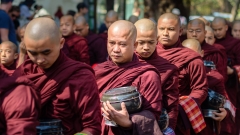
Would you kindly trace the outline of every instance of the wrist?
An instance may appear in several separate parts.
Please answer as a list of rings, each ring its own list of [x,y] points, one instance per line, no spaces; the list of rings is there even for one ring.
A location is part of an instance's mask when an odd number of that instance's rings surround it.
[[[132,126],[132,122],[133,121],[129,120],[127,121],[126,121],[124,125],[121,127],[126,128],[131,128]]]

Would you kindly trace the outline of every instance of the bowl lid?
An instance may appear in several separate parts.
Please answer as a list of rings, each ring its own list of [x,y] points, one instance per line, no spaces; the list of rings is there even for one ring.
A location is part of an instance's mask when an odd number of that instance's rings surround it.
[[[137,88],[133,86],[127,86],[123,87],[120,87],[111,89],[105,92],[104,95],[112,96],[116,95],[120,95],[126,93],[132,93],[138,90],[137,89]]]

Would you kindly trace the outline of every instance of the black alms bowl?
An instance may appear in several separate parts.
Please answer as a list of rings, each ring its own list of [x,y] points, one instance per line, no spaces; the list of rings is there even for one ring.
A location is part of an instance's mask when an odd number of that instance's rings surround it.
[[[137,91],[136,87],[130,86],[125,86],[127,87],[122,87],[111,89],[105,92],[102,97],[101,100],[101,102],[104,102],[109,101],[112,106],[117,110],[121,110],[121,102],[124,102],[126,106],[128,113],[132,113],[139,112],[141,108],[142,102],[140,93]]]
[[[218,109],[223,107],[226,100],[226,98],[222,95],[210,89],[208,91],[208,95],[206,99],[203,103],[202,105],[202,109],[207,109],[216,110],[220,110]]]
[[[166,109],[162,108],[162,112],[160,116],[160,119],[158,120],[158,124],[161,130],[162,131],[166,129],[168,127],[169,123],[169,117],[167,113]]]
[[[62,135],[63,130],[62,127],[61,120],[57,119],[43,119],[45,120],[40,120],[40,122],[39,126],[35,127],[37,128],[37,135]]]

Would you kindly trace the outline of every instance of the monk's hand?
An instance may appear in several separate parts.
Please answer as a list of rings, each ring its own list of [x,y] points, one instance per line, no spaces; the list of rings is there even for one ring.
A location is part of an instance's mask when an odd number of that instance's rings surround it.
[[[234,71],[231,67],[227,66],[227,74],[229,75],[233,74]]]
[[[226,109],[224,108],[219,108],[220,112],[219,113],[213,112],[214,116],[212,118],[217,121],[221,121],[226,117],[227,113]]]
[[[111,120],[115,122],[122,127],[129,128],[132,126],[132,123],[130,119],[129,120],[129,115],[128,113],[124,102],[121,103],[121,106],[122,110],[120,111],[115,110],[112,105],[111,105],[109,101],[103,103],[103,107],[101,108],[105,115],[104,117],[109,120]]]

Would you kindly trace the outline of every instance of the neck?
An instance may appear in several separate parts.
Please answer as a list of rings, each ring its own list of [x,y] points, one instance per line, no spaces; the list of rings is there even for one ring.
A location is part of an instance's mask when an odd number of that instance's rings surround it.
[[[8,6],[5,4],[1,4],[0,7],[0,9],[5,11],[6,12],[10,11],[9,10]]]

